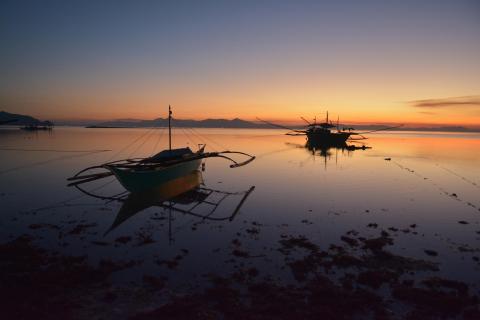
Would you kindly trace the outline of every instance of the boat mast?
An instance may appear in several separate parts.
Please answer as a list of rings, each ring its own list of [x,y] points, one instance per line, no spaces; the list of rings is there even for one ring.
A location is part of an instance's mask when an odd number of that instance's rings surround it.
[[[171,146],[171,119],[172,113],[170,105],[169,106],[169,115],[168,119],[169,133],[169,149],[171,152],[172,147]]]

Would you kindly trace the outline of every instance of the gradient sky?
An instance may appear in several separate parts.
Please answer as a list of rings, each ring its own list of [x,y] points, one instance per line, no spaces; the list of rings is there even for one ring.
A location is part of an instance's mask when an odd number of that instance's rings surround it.
[[[480,125],[480,1],[443,0],[401,1],[165,1],[3,1],[0,5],[0,110],[34,115],[42,119],[81,119],[152,118],[166,115],[166,107],[171,103],[178,118],[215,118],[219,117],[253,119],[257,116],[287,121],[305,117],[322,116],[326,110],[346,121]]]

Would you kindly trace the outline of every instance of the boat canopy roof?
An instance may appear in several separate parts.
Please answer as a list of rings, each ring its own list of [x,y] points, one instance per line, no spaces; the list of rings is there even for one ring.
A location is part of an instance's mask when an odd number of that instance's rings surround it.
[[[186,155],[190,155],[193,154],[192,150],[188,147],[184,148],[181,148],[169,150],[164,150],[145,160],[149,162],[160,162],[175,159],[180,158]]]

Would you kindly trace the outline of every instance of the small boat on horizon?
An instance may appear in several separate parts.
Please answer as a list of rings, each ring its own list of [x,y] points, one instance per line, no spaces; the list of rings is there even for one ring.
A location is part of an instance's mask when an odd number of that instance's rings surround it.
[[[332,146],[345,144],[352,134],[351,129],[349,130],[344,129],[340,130],[339,123],[339,119],[337,119],[337,124],[335,125],[331,122],[329,122],[329,116],[327,110],[325,122],[321,123],[317,123],[315,118],[313,123],[308,122],[303,118],[308,124],[307,128],[305,132],[309,143],[315,145],[332,145]],[[336,132],[332,131],[331,128],[336,128]]]
[[[335,125],[329,118],[329,114],[327,110],[325,122],[317,123],[315,116],[313,123],[302,117],[300,118],[307,123],[307,124],[303,130],[291,128],[270,122],[257,118],[260,121],[275,127],[286,129],[290,131],[286,133],[286,135],[295,136],[307,136],[307,142],[312,145],[327,147],[340,147],[347,143],[347,141],[359,141],[368,139],[362,135],[364,134],[401,127],[403,125],[378,129],[365,132],[355,132],[353,127],[344,127],[340,128],[339,117],[337,117],[337,121]],[[360,138],[352,138],[352,136],[357,136]],[[336,131],[331,129],[336,128]]]
[[[203,159],[214,157],[224,158],[233,162],[230,166],[232,168],[243,166],[253,161],[256,157],[246,153],[237,151],[205,152],[206,144],[199,144],[199,148],[195,153],[188,147],[172,149],[172,139],[171,128],[172,112],[169,105],[168,130],[169,148],[165,150],[161,151],[150,157],[118,160],[87,168],[82,170],[67,180],[72,181],[69,186],[77,185],[114,175],[123,187],[130,192],[141,192],[175,179],[189,174],[194,171],[199,169]],[[237,154],[247,156],[247,160],[242,162],[238,162],[226,155]],[[83,173],[97,169],[106,169],[107,172],[88,174]]]
[[[31,124],[26,125],[22,127],[20,127],[21,130],[30,131],[52,131],[54,126],[52,122],[47,121],[45,125]]]

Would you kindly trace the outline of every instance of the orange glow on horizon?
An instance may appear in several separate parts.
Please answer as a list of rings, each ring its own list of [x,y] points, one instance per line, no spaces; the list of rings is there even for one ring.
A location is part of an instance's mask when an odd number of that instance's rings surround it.
[[[339,116],[333,109],[329,109],[329,120],[335,123],[338,115],[341,124],[364,125],[371,125],[375,124],[384,125],[388,125],[403,124],[407,127],[430,127],[453,126],[463,126],[476,129],[480,128],[480,116],[473,117],[458,114],[453,116],[448,113],[444,115],[427,116],[413,112],[408,113],[394,114],[383,113],[375,114],[370,113],[366,114],[360,113],[354,109],[349,114],[347,109]],[[237,113],[232,110],[226,112],[202,114],[197,112],[192,112],[186,108],[176,108],[173,105],[174,117],[181,119],[202,120],[207,119],[230,119],[239,118],[247,121],[258,122],[257,117],[265,120],[287,125],[302,125],[306,123],[299,117],[303,117],[312,122],[315,116],[318,123],[325,120],[325,112],[300,112],[296,113],[291,111],[273,113],[269,111],[260,111],[257,113],[243,113],[240,111]],[[74,117],[70,116],[56,117],[52,114],[50,116],[39,113],[32,114],[32,116],[42,119],[66,121],[104,121],[124,119],[139,120],[150,120],[158,118],[167,118],[167,113],[166,108],[157,112],[138,111],[134,112],[105,112],[91,113],[91,117],[81,116]],[[291,110],[296,110],[292,106]]]
[[[181,89],[177,85],[165,85],[164,92],[159,93],[154,80],[150,79],[134,84],[121,84],[118,88],[106,83],[97,87],[77,88],[67,87],[57,91],[50,87],[41,92],[31,92],[26,98],[23,92],[13,92],[3,97],[3,104],[9,112],[31,115],[43,120],[83,120],[147,119],[166,118],[169,103],[173,108],[174,118],[199,120],[213,118],[233,119],[238,118],[249,121],[255,121],[256,117],[287,124],[302,124],[301,116],[311,120],[316,116],[318,120],[323,120],[328,109],[332,122],[340,116],[340,122],[351,124],[398,124],[428,126],[455,126],[480,127],[480,103],[471,105],[459,105],[455,97],[469,96],[478,101],[474,88],[475,79],[466,79],[470,82],[455,85],[451,82],[443,84],[433,83],[427,87],[428,80],[417,82],[398,75],[386,78],[383,82],[368,74],[364,78],[340,73],[330,79],[314,78],[308,74],[298,74],[298,82],[293,84],[286,80],[290,78],[286,73],[278,80],[274,74],[262,77],[251,83],[246,79],[247,75],[241,75],[232,82],[222,82],[220,78],[208,85],[191,78]],[[453,98],[452,106],[431,107],[415,106],[415,102],[430,99],[435,102],[447,103]],[[376,94],[373,88],[382,90]],[[445,92],[456,92],[456,94],[445,94]],[[423,85],[423,90],[417,89]]]

